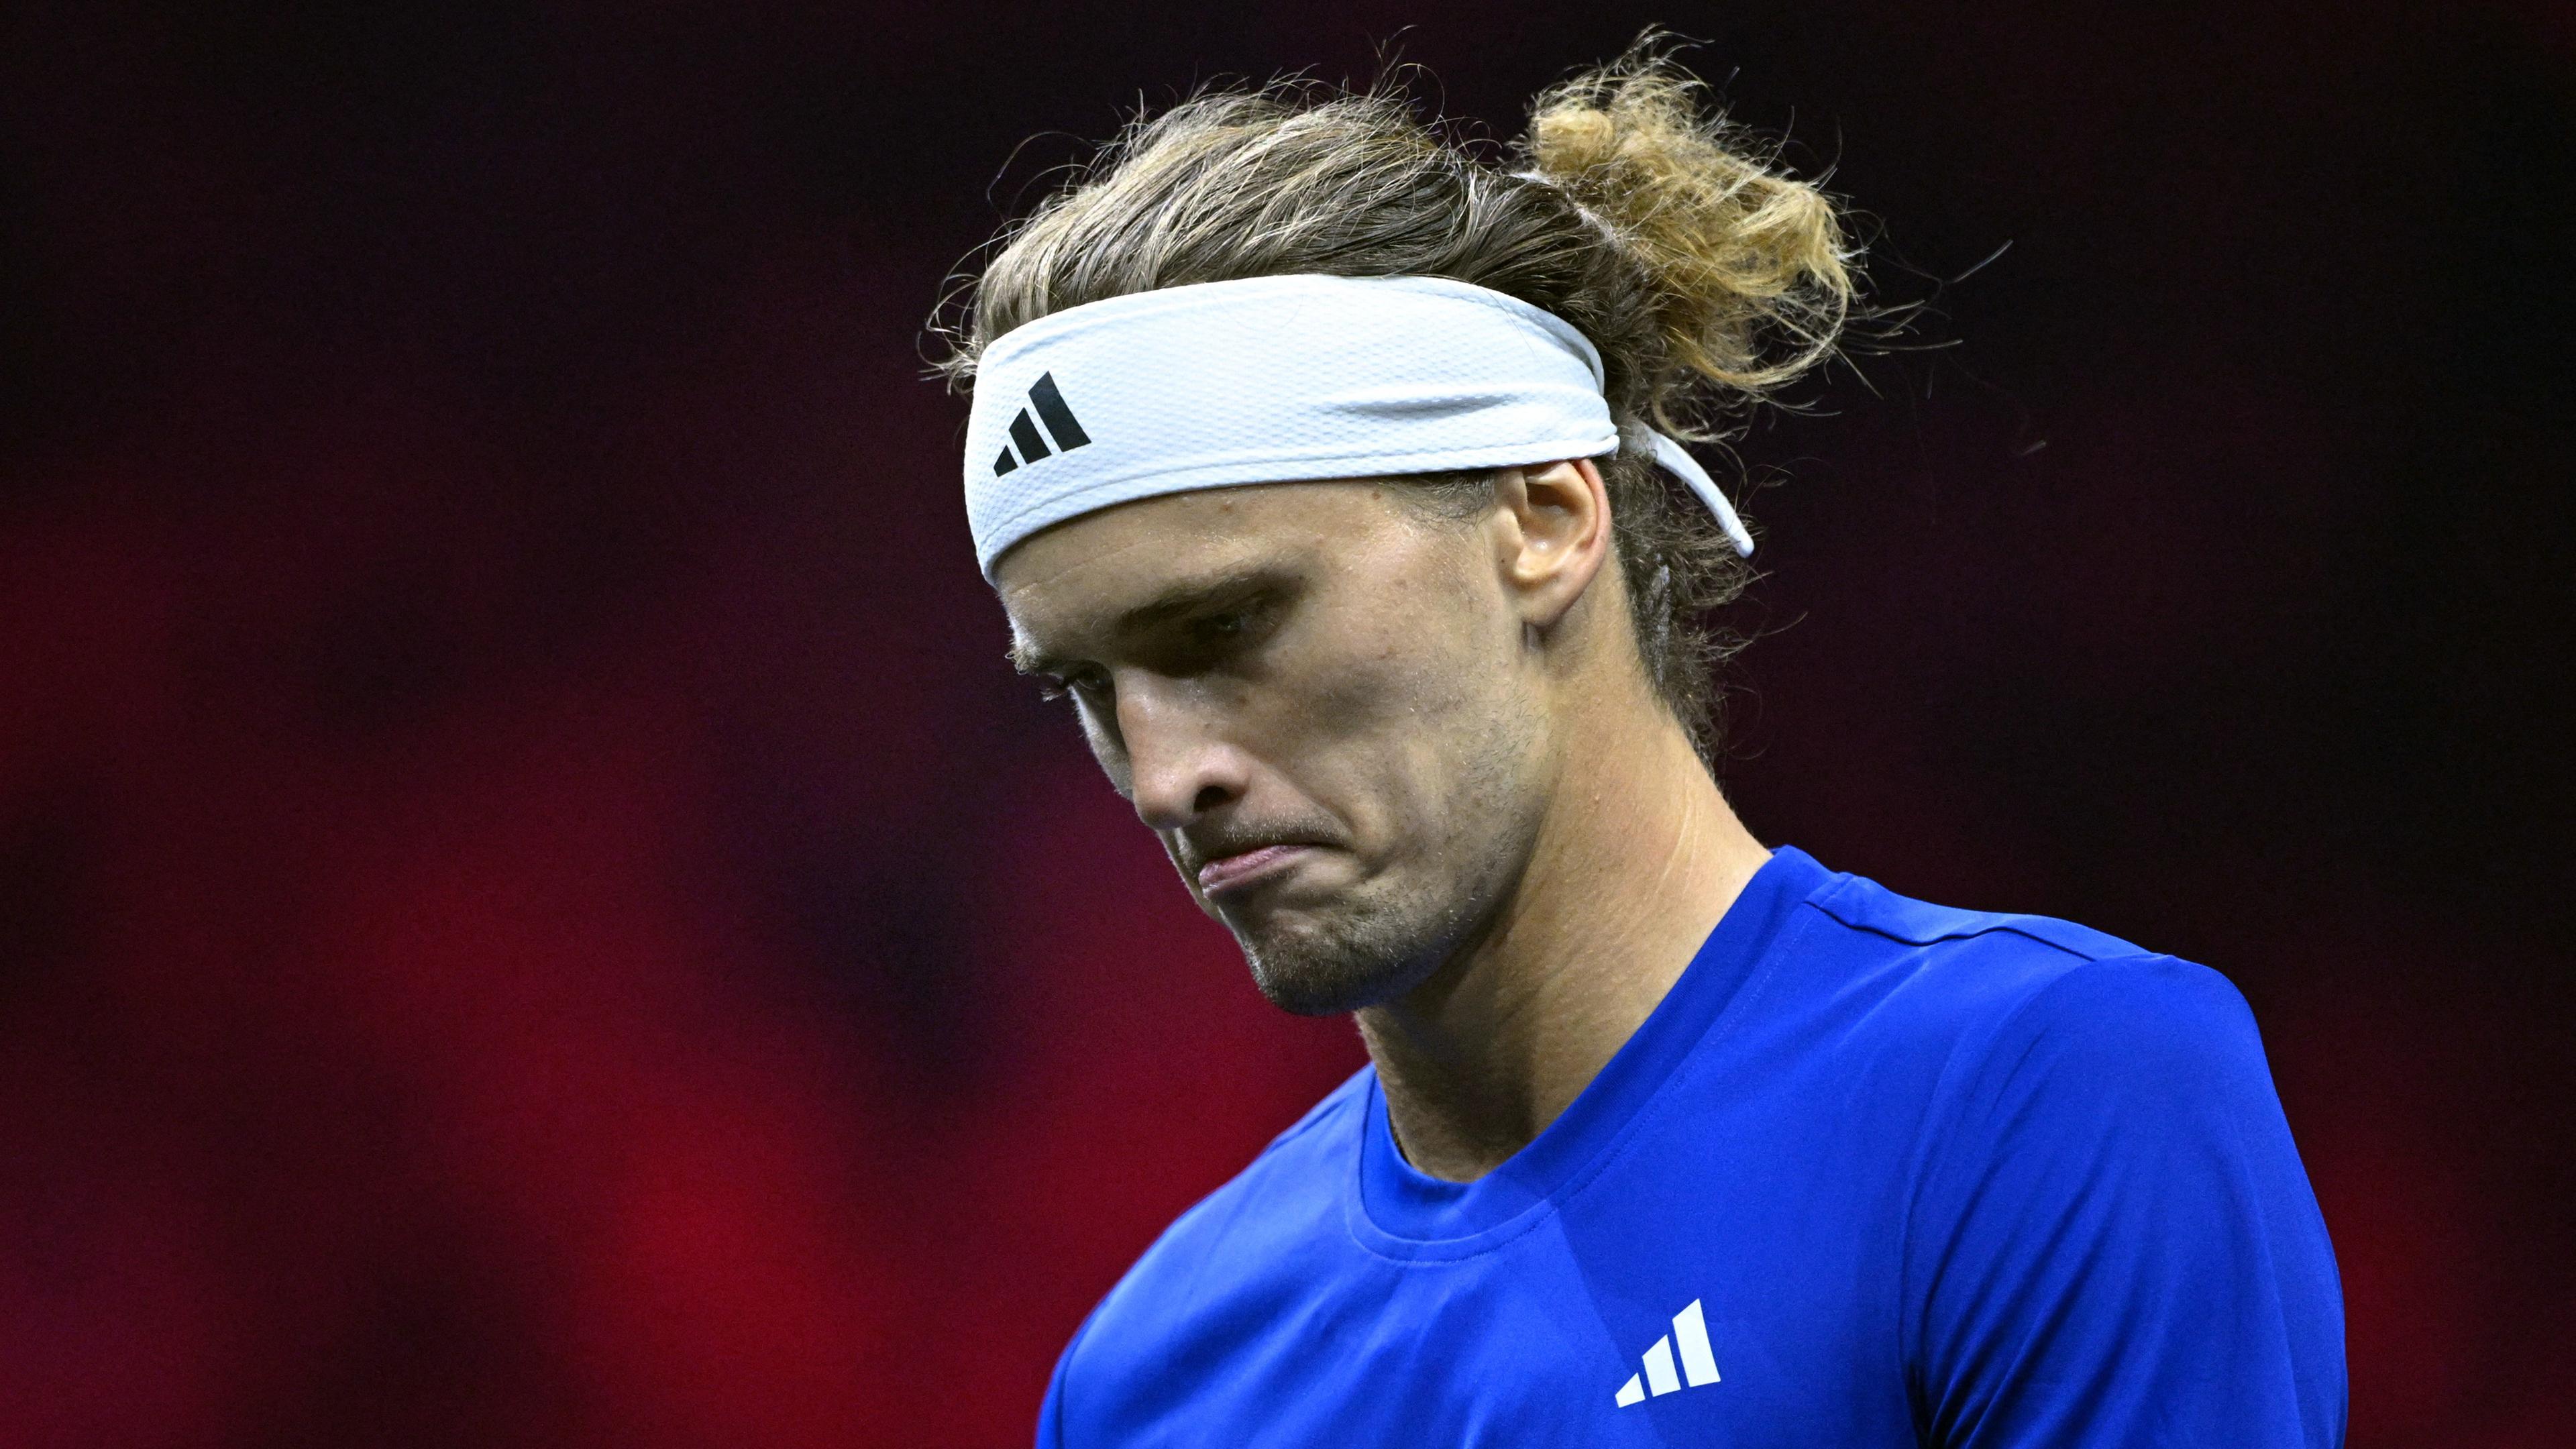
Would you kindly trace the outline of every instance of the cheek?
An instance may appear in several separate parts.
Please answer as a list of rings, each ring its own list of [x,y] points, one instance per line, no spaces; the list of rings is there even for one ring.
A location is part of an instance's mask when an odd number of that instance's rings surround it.
[[[1300,784],[1367,833],[1420,834],[1466,785],[1465,775],[1487,771],[1499,740],[1511,734],[1514,700],[1513,632],[1485,618],[1473,599],[1426,588],[1407,590],[1331,630],[1316,630],[1317,645],[1304,660],[1283,660],[1283,673],[1305,678],[1284,737],[1291,742],[1289,768],[1309,773]]]

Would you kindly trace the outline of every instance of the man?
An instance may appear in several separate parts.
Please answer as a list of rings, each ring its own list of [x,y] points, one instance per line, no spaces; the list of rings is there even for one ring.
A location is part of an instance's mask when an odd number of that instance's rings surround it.
[[[1355,1014],[1372,1062],[1167,1233],[1087,1321],[1060,1363],[1039,1427],[1042,1445],[2335,1445],[2344,1425],[2340,1306],[2330,1249],[2241,998],[2216,974],[2064,922],[1926,906],[1752,837],[1710,776],[1701,605],[1740,589],[1752,540],[1722,492],[1662,428],[1748,403],[1827,349],[1851,288],[1831,205],[1695,112],[1688,78],[1642,54],[1541,98],[1521,170],[1502,171],[1442,143],[1387,97],[1262,93],[1201,98],[1142,127],[1013,237],[980,280],[956,372],[976,379],[965,475],[978,552],[1009,616],[1017,661],[1070,694],[1099,761],[1282,1008]]]

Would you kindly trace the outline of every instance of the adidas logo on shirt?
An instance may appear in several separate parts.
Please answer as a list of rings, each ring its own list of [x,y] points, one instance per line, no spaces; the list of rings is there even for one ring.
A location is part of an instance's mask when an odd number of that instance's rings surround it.
[[[1695,1300],[1673,1318],[1673,1332],[1657,1340],[1643,1355],[1643,1373],[1631,1375],[1615,1394],[1615,1403],[1622,1408],[1638,1404],[1650,1395],[1659,1397],[1689,1387],[1718,1383],[1720,1379],[1704,1323],[1701,1300]],[[1676,1345],[1681,1372],[1676,1373]]]
[[[1029,405],[1018,412],[1008,428],[1013,445],[1005,445],[994,462],[996,477],[1048,457],[1055,451],[1067,451],[1088,444],[1091,440],[1064,399],[1051,373],[1043,374],[1028,390]],[[1051,436],[1055,448],[1047,446]],[[1043,421],[1044,435],[1037,424]]]

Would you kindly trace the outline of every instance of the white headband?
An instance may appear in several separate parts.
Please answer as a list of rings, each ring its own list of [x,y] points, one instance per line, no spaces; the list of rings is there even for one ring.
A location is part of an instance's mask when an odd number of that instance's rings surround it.
[[[1128,294],[1051,314],[1005,334],[980,359],[966,438],[964,491],[979,562],[988,580],[1001,553],[1044,528],[1124,501],[1222,486],[1497,468],[1607,455],[1619,446],[1597,349],[1566,320],[1497,291],[1443,278],[1282,275],[1199,284]],[[1743,555],[1754,547],[1736,513],[1705,471],[1672,438],[1641,428],[1629,440],[1693,489]]]

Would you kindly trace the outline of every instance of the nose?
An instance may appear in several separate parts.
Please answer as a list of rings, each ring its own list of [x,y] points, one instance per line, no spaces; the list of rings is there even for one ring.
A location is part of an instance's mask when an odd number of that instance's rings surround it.
[[[1180,830],[1243,796],[1248,787],[1249,759],[1226,738],[1220,722],[1186,681],[1161,680],[1120,685],[1116,715],[1125,751],[1132,804],[1145,824],[1156,831]]]

